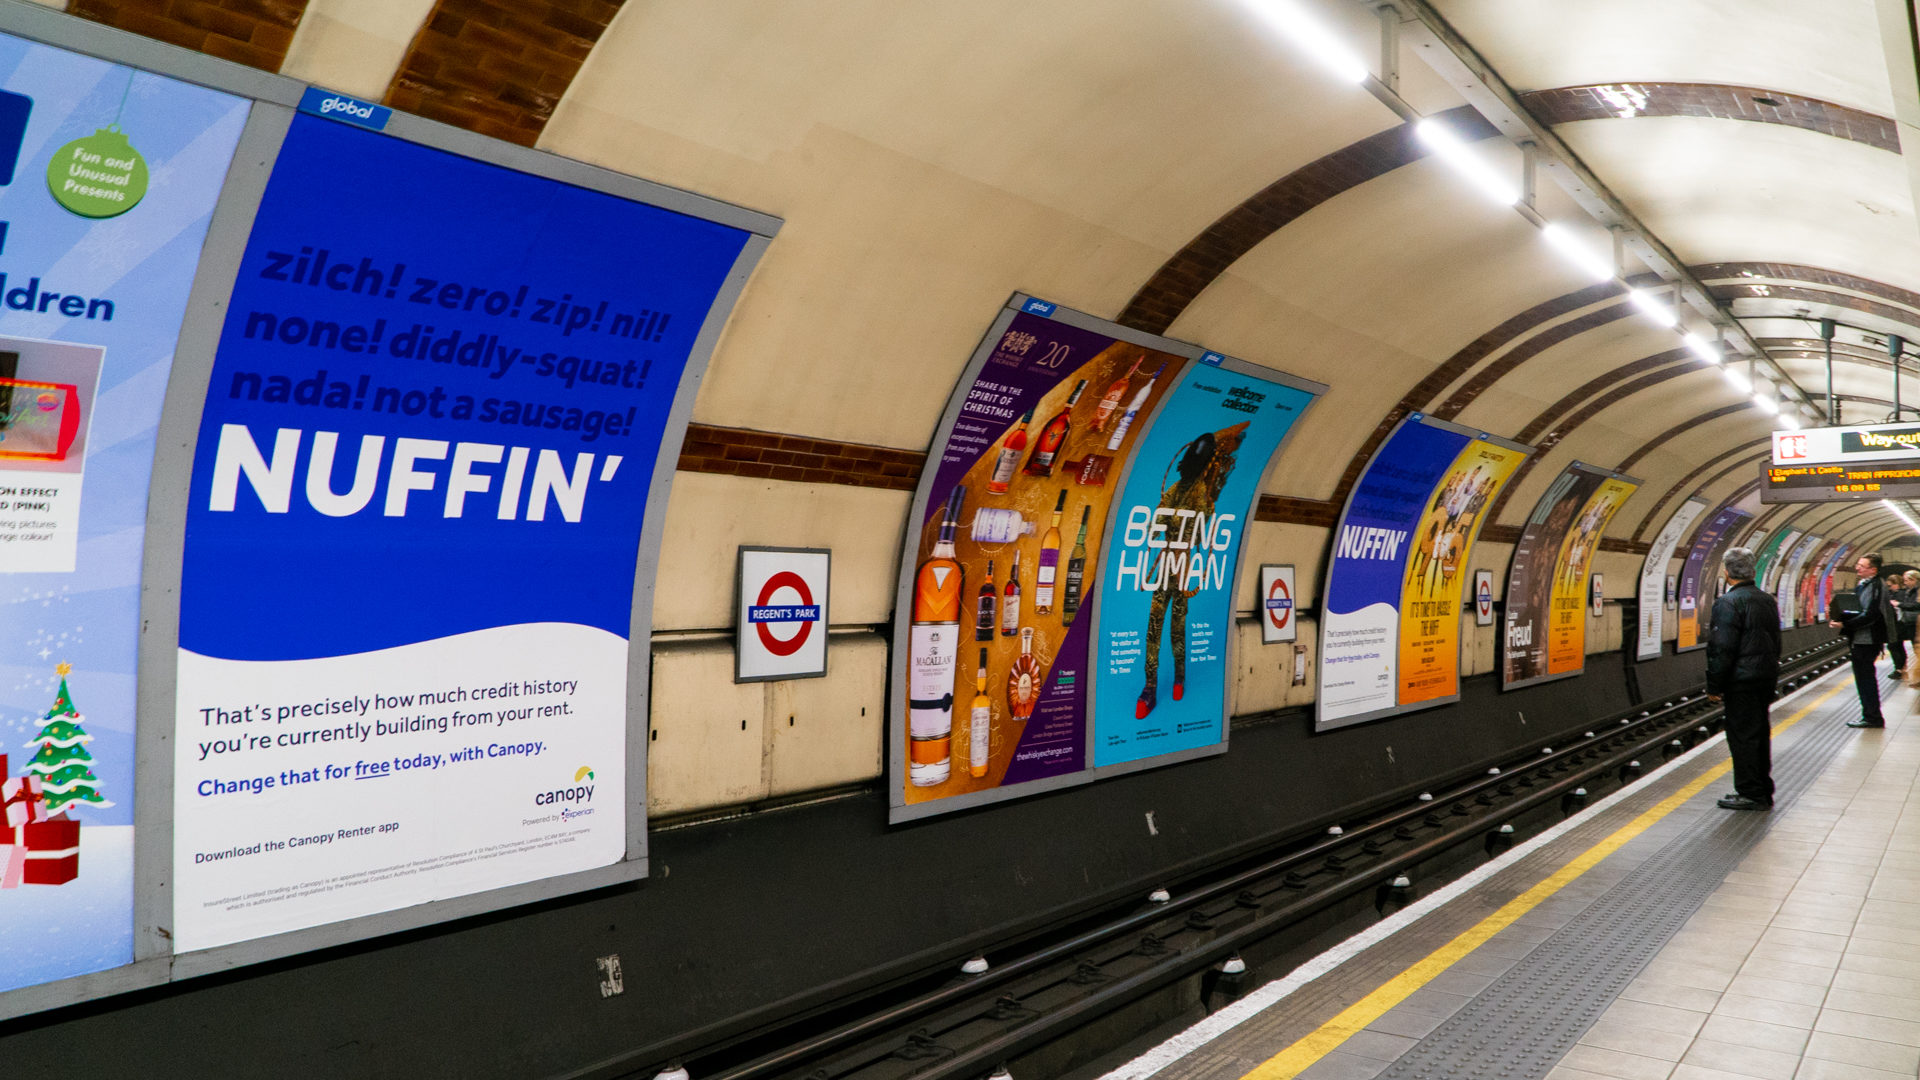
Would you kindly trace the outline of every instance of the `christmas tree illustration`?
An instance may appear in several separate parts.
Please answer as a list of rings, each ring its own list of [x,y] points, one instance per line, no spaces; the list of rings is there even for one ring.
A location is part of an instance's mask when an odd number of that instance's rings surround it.
[[[53,705],[45,715],[39,734],[25,745],[38,751],[25,767],[25,771],[41,776],[45,812],[50,816],[62,813],[72,804],[105,808],[113,805],[99,793],[99,781],[87,765],[94,759],[84,746],[94,738],[80,726],[84,718],[73,705],[66,678],[71,671],[71,664],[61,663],[55,669],[61,681]]]

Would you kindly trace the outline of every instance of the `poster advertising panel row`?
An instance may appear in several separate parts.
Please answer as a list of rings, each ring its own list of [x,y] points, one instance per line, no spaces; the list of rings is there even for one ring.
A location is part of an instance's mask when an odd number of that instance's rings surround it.
[[[1334,533],[1321,629],[1321,663],[1315,730],[1328,730],[1458,700],[1461,604],[1470,582],[1471,553],[1486,511],[1532,448],[1418,413],[1404,419],[1374,454],[1352,492]]]
[[[648,632],[660,520],[698,374],[777,219],[443,126],[18,4],[0,10],[0,232],[0,531],[0,731],[26,753],[0,751],[0,992],[5,1016],[645,875],[644,741],[627,733],[629,711],[646,709]]]
[[[964,373],[936,438],[937,463],[923,474],[902,565],[897,609],[908,615],[896,632],[890,758],[891,820],[902,821],[1086,781],[1095,773],[1223,749],[1233,596],[1244,532],[1269,461],[1323,387],[1023,296],[1016,296],[995,322]]]
[[[1740,506],[1725,506],[1700,526],[1693,538],[1680,576],[1676,653],[1705,647],[1712,605],[1719,592],[1719,560],[1734,538],[1752,520],[1752,514]]]
[[[1640,484],[1638,480],[1613,471],[1575,461],[1546,490],[1525,522],[1513,554],[1506,593],[1506,618],[1503,637],[1502,690],[1580,674],[1584,667],[1586,623],[1592,565],[1608,523]]]
[[[1675,510],[1651,543],[1638,581],[1638,626],[1635,659],[1642,661],[1654,659],[1662,655],[1669,566],[1679,543],[1706,508],[1706,500],[1691,496]]]
[[[1852,553],[1852,545],[1844,542],[1830,542],[1830,549],[1815,561],[1816,570],[1810,572],[1803,580],[1799,605],[1799,621],[1805,625],[1826,621],[1833,592],[1833,576]]]
[[[1808,561],[1823,539],[1816,535],[1796,533],[1789,547],[1783,546],[1783,562],[1774,591],[1783,629],[1793,628],[1800,620],[1796,618],[1799,606],[1795,602],[1800,583],[1805,578]]]
[[[1756,554],[1756,585],[1772,593],[1779,584],[1781,576],[1786,567],[1787,557],[1794,545],[1802,537],[1802,532],[1789,526],[1784,526],[1774,531],[1771,537],[1758,547]],[[1747,543],[1751,546],[1761,534],[1756,530],[1747,537]]]

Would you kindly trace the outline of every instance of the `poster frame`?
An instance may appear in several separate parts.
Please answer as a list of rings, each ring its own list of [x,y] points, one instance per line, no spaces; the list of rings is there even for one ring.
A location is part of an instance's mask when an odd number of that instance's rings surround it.
[[[819,624],[823,645],[820,664],[817,670],[757,675],[742,675],[742,669],[747,643],[748,627],[743,621],[735,627],[735,653],[734,684],[823,678],[827,675],[831,650],[830,621],[831,609],[832,551],[827,548],[750,545],[738,545],[735,563],[733,610],[740,613],[745,597],[745,569],[748,553],[764,553],[790,555],[818,555],[826,561],[822,579],[827,583],[818,602],[821,609]]]
[[[1495,603],[1491,598],[1491,588],[1493,581],[1493,571],[1489,569],[1475,569],[1473,581],[1473,596],[1475,607],[1475,625],[1480,628],[1496,625]],[[1483,585],[1487,591],[1489,600],[1486,611],[1482,612],[1479,607],[1479,598]]]
[[[192,282],[164,398],[149,489],[137,649],[132,964],[0,993],[0,1020],[643,878],[648,871],[645,790],[653,596],[669,490],[699,386],[719,338],[754,268],[783,223],[773,215],[397,111],[379,132],[390,138],[734,228],[748,235],[716,294],[686,359],[655,454],[635,565],[627,667],[626,768],[630,783],[623,858],[613,864],[186,953],[174,953],[172,939],[173,751],[186,502],[174,496],[188,487],[197,436],[227,305],[274,163],[309,84],[94,23],[37,4],[0,0],[0,33],[240,97],[250,102],[249,114],[217,199]]]
[[[1503,693],[1548,682],[1578,677],[1586,673],[1583,654],[1581,666],[1572,670],[1556,673],[1546,673],[1529,678],[1509,682],[1505,680],[1506,661],[1508,650],[1508,626],[1503,620],[1496,656],[1501,678],[1500,689]],[[1569,462],[1545,491],[1550,493],[1560,478],[1576,471],[1584,471],[1601,476],[1602,483],[1612,480],[1631,484],[1635,487],[1622,502],[1622,508],[1644,484],[1642,480],[1615,469],[1575,459]],[[1508,598],[1510,603],[1513,584],[1513,557],[1509,557]],[[1522,521],[1521,530],[1523,536],[1526,524],[1538,511],[1538,501]],[[1600,532],[1600,539],[1604,539],[1605,528]],[[1516,557],[1519,545],[1517,540],[1515,546]],[[1589,569],[1590,579],[1595,571]]]
[[[1266,645],[1294,642],[1298,637],[1298,613],[1300,608],[1296,585],[1295,564],[1261,564],[1258,569],[1259,575],[1254,615],[1261,629],[1261,644]],[[1270,582],[1285,582],[1285,589],[1293,604],[1287,625],[1283,630],[1273,628],[1269,619],[1263,617],[1264,602],[1271,588]]]

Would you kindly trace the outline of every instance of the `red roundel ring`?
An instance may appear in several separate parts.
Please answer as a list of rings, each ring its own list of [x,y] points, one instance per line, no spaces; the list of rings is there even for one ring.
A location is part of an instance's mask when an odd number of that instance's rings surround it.
[[[1292,606],[1290,602],[1286,607],[1276,608],[1271,606],[1267,607],[1267,618],[1275,629],[1284,630],[1289,623],[1292,613]],[[1291,601],[1291,597],[1284,579],[1276,577],[1269,590],[1267,599],[1271,600],[1277,595]]]
[[[771,631],[766,623],[755,623],[755,629],[764,647],[776,656],[789,656],[803,647],[810,635],[813,623],[809,621],[802,621],[798,632],[788,639],[777,638]],[[814,602],[806,583],[798,574],[791,571],[783,571],[773,575],[764,583],[756,601],[756,606],[768,606],[774,592],[783,587],[790,588],[797,592],[803,604],[810,605]]]

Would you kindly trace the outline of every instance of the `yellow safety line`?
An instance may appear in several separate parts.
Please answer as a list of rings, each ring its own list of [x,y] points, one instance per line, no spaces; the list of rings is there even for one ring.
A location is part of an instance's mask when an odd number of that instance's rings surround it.
[[[1502,930],[1573,881],[1730,771],[1731,760],[1720,762],[1481,921],[1406,969],[1311,1033],[1253,1069],[1241,1080],[1290,1080],[1363,1029]],[[1847,686],[1843,681],[1771,729],[1774,736],[1786,731]]]

